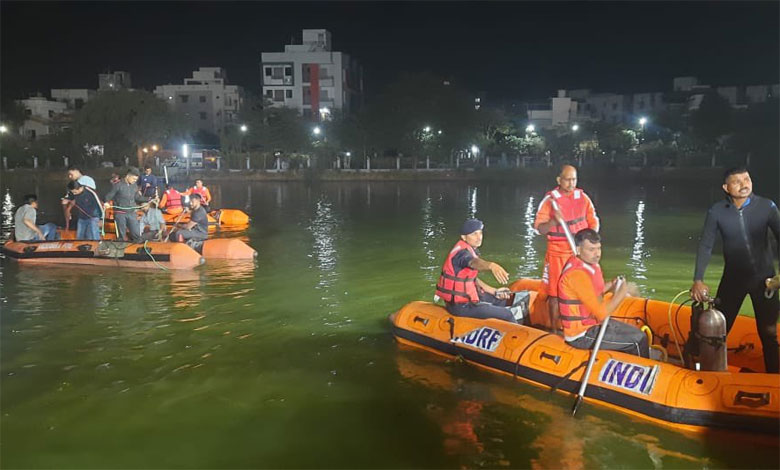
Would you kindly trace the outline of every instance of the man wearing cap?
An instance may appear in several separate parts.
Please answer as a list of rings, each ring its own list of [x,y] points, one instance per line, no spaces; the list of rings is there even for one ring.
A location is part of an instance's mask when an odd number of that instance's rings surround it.
[[[549,312],[549,319],[551,328],[560,328],[558,317],[559,308],[558,301],[558,285],[562,269],[570,257],[574,255],[559,220],[564,220],[572,236],[584,229],[590,229],[599,232],[600,222],[592,202],[586,193],[577,187],[577,170],[573,165],[565,164],[560,167],[560,172],[556,179],[559,186],[547,193],[540,203],[534,223],[534,229],[547,238],[547,246],[544,264],[541,293],[547,294],[538,296],[540,301],[546,298]]]
[[[462,226],[460,239],[449,253],[442,268],[442,272],[436,288],[436,296],[444,301],[447,309],[452,315],[475,318],[496,318],[515,323],[516,321],[511,311],[506,306],[506,301],[511,295],[507,288],[494,288],[477,278],[479,271],[490,271],[501,284],[508,283],[508,274],[499,264],[479,258],[478,248],[482,245],[484,224],[479,219],[467,219]]]
[[[141,238],[139,223],[136,213],[136,209],[140,204],[146,203],[148,199],[141,195],[137,182],[139,175],[138,169],[131,167],[127,170],[125,177],[118,183],[113,185],[111,190],[104,199],[106,201],[114,200],[114,219],[118,232],[119,239],[123,240],[127,240],[125,232],[129,229],[131,241],[139,242]],[[105,204],[106,208],[111,207],[107,201]]]

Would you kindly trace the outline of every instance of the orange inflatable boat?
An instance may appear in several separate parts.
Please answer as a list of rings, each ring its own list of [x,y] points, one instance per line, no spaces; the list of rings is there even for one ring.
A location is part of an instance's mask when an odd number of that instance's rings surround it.
[[[240,229],[249,225],[249,216],[241,210],[235,209],[220,209],[208,213],[209,231],[215,230],[219,227]],[[189,213],[182,214],[180,210],[179,212],[169,213],[163,212],[163,217],[167,225],[171,226],[177,223],[187,223],[190,219]],[[116,229],[114,223],[112,209],[106,211],[105,229],[107,233],[110,232],[114,233]],[[144,213],[139,211],[139,216]]]
[[[18,242],[14,241],[6,243],[1,250],[11,258],[26,264],[80,264],[117,267],[161,269],[190,269],[205,263],[204,258],[190,247],[182,243],[171,243],[149,242],[138,244],[126,242],[105,240],[97,241],[73,240]]]
[[[780,433],[780,375],[763,373],[762,349],[752,318],[739,316],[727,339],[729,370],[724,372],[696,371],[682,367],[677,344],[681,349],[689,332],[691,308],[648,299],[628,297],[612,315],[613,321],[622,321],[644,329],[652,339],[653,347],[669,356],[667,361],[647,359],[614,351],[600,350],[590,376],[585,401],[595,403],[662,424],[693,431],[716,428],[776,435]],[[399,342],[448,356],[460,356],[470,363],[537,385],[557,388],[560,392],[576,394],[584,374],[590,351],[571,348],[561,337],[544,329],[491,319],[484,320],[452,316],[443,307],[427,302],[416,301],[408,304],[390,316],[394,334]],[[540,280],[519,280],[511,286],[512,291],[531,290],[531,322],[548,316],[541,309],[545,302],[535,302]]]
[[[250,260],[257,257],[257,252],[247,244],[238,238],[221,238],[217,239],[209,239],[197,245],[196,251],[200,252],[206,260],[214,259]],[[58,232],[62,240],[75,240],[76,234],[75,230],[69,230],[59,229]],[[105,238],[109,240],[116,240],[116,234],[107,232]],[[183,243],[173,242],[153,242],[159,245],[164,244],[173,244],[180,245]]]

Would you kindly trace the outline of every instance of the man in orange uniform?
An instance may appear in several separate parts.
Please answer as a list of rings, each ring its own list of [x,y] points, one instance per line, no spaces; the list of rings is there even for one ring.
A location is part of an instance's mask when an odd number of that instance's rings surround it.
[[[212,200],[211,194],[207,187],[203,186],[203,182],[201,179],[197,179],[194,186],[181,194],[188,195],[199,194],[201,198],[201,205],[207,213],[209,210],[209,206]]]
[[[598,232],[600,228],[600,222],[597,216],[593,203],[586,193],[577,187],[577,170],[574,166],[566,164],[561,167],[557,182],[559,186],[548,192],[539,205],[534,224],[534,228],[542,235],[547,235],[547,248],[542,279],[542,285],[540,301],[547,299],[550,326],[557,330],[560,326],[557,319],[559,310],[557,286],[561,271],[565,263],[573,254],[564,232],[558,221],[559,217],[566,222],[572,235],[583,229],[588,228]]]
[[[177,214],[181,213],[183,209],[182,204],[182,195],[173,187],[166,183],[166,189],[163,194],[158,207],[168,214]]]
[[[452,315],[482,319],[496,318],[516,323],[513,312],[505,305],[511,294],[507,288],[495,288],[477,278],[479,271],[490,271],[501,284],[508,283],[508,273],[499,264],[481,259],[477,249],[482,245],[484,224],[479,219],[467,219],[462,226],[460,239],[450,251],[442,267],[442,272],[436,287],[436,296],[445,301],[447,309]]]
[[[617,283],[617,279],[605,284],[599,263],[601,256],[601,241],[598,232],[585,228],[574,237],[578,253],[567,261],[561,273],[558,289],[561,321],[565,340],[569,345],[579,349],[591,349],[599,333],[600,325],[607,316],[616,310],[628,293],[628,282]],[[610,350],[614,350],[649,358],[649,349],[647,336],[636,327],[619,321],[609,321],[600,348]],[[607,301],[602,296],[611,290],[615,294]]]

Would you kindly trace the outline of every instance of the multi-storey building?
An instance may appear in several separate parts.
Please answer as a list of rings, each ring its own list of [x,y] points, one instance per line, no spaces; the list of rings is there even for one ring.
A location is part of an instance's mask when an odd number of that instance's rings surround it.
[[[334,110],[346,113],[355,112],[362,104],[363,83],[362,70],[358,63],[347,54],[332,50],[331,35],[326,29],[305,29],[302,34],[302,44],[285,45],[284,52],[262,52],[261,57],[261,75],[263,95],[272,106],[293,108],[298,110],[302,115],[315,121],[328,118]]]
[[[53,100],[65,103],[69,111],[75,111],[81,109],[84,105],[87,102],[95,96],[96,92],[95,90],[85,89],[51,89],[51,95]]]
[[[49,100],[45,97],[41,96],[35,96],[30,98],[16,101],[25,109],[26,118],[24,123],[19,129],[19,133],[30,140],[34,140],[38,137],[54,133],[69,125],[70,121],[65,114],[67,108],[67,104],[63,102]]]
[[[167,101],[174,111],[184,117],[195,128],[217,134],[226,126],[237,122],[239,112],[243,103],[244,96],[243,89],[235,85],[228,85],[226,72],[222,68],[214,67],[201,67],[189,78],[185,79],[183,85],[171,84],[157,86],[154,91],[155,96]]]
[[[119,71],[103,73],[98,75],[98,91],[116,91],[122,89],[127,89],[132,88],[131,77],[129,72]]]

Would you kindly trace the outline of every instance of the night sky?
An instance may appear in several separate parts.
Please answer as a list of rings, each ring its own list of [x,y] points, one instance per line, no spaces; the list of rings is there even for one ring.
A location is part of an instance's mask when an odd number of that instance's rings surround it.
[[[149,89],[163,83],[179,83],[199,66],[221,66],[227,70],[230,82],[258,91],[260,52],[281,51],[293,36],[300,43],[302,28],[327,28],[332,34],[334,49],[354,55],[364,67],[368,98],[401,71],[429,71],[449,78],[473,91],[486,91],[488,99],[538,99],[553,95],[557,88],[591,88],[598,91],[669,91],[673,76],[694,75],[712,85],[780,83],[780,2],[687,2],[539,3],[367,2],[347,3],[325,2],[137,2],[55,3],[1,1],[0,95],[5,100],[52,88],[97,88],[97,73],[109,70],[129,70],[135,87]]]

